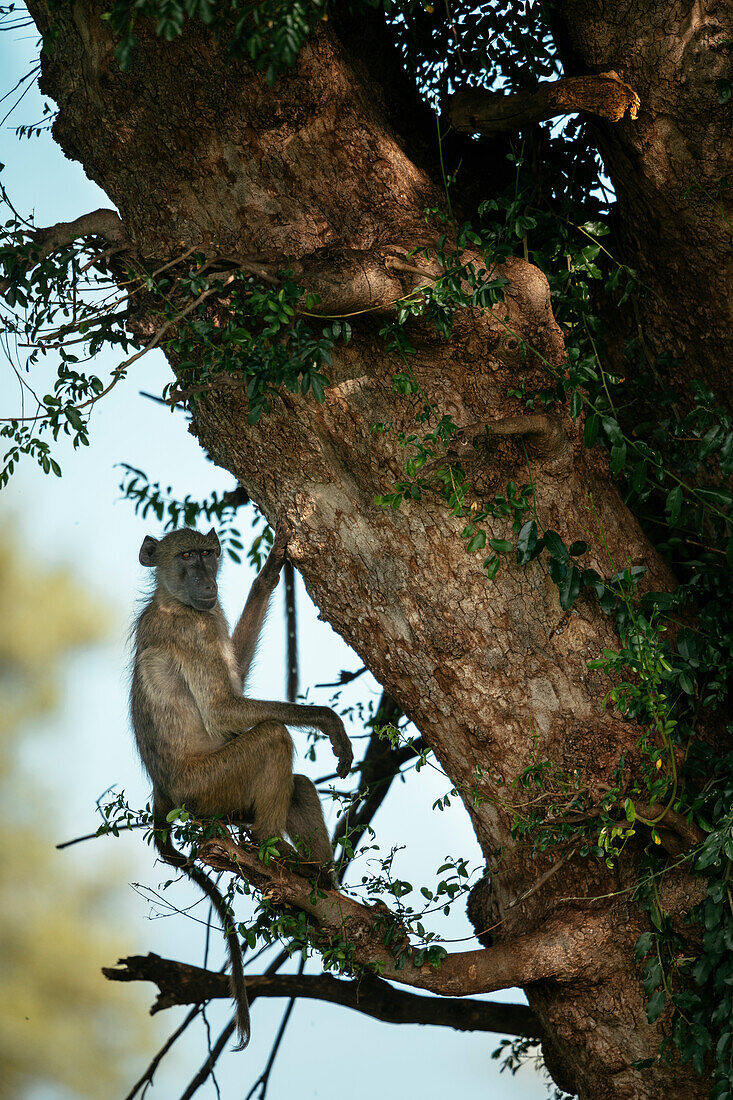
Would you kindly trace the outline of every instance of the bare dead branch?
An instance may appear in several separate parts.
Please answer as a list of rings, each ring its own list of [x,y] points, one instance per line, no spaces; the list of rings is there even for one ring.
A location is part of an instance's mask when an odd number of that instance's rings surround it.
[[[378,967],[381,976],[397,982],[444,995],[462,996],[467,994],[491,992],[548,978],[571,980],[596,968],[605,951],[613,931],[608,919],[584,912],[574,913],[572,923],[558,922],[543,929],[492,947],[446,955],[437,969],[428,963],[416,968],[410,961],[398,969],[395,959],[384,947],[385,911],[368,907],[343,894],[330,890],[319,896],[307,879],[272,861],[268,866],[260,862],[256,849],[239,846],[229,838],[216,838],[204,842],[199,848],[198,859],[217,870],[233,872],[249,882],[276,904],[294,906],[312,917],[315,924],[313,942],[348,939],[354,964]],[[393,944],[407,949],[407,938],[398,935]]]
[[[602,74],[562,78],[558,81],[543,83],[535,93],[523,92],[512,95],[493,94],[482,89],[470,88],[462,89],[451,98],[448,110],[451,123],[458,132],[494,134],[514,131],[535,123],[559,116],[582,112],[594,114],[614,122],[619,121],[627,111],[632,119],[636,119],[640,105],[639,95],[612,71]]]
[[[484,1031],[541,1038],[541,1029],[537,1018],[528,1006],[455,998],[433,998],[393,989],[388,983],[373,975],[366,975],[359,979],[343,980],[327,975],[267,975],[248,975],[247,982],[250,1004],[258,997],[279,997],[316,999],[347,1007],[382,1021],[397,1024],[425,1024],[450,1027],[464,1031]],[[216,998],[228,998],[231,994],[227,976],[150,954],[146,956],[132,956],[120,960],[118,966],[124,969],[103,968],[104,975],[114,981],[151,981],[161,990],[150,1014],[181,1004],[197,1004]]]

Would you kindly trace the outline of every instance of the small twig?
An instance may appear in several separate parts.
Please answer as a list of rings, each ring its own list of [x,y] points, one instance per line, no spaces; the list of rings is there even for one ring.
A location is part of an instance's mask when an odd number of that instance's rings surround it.
[[[535,893],[550,879],[555,875],[575,852],[578,846],[578,842],[573,842],[571,848],[530,886],[509,904],[506,908],[507,912],[529,898],[529,897]]]
[[[233,1017],[222,1031],[210,1054],[205,1061],[180,1098],[180,1100],[189,1100],[205,1082],[212,1073],[217,1062],[228,1040],[234,1032],[237,1020]]]
[[[159,1064],[177,1040],[202,1010],[202,1005],[195,1005],[179,1026],[170,1036],[152,1059],[144,1073],[123,1100],[133,1100],[143,1086],[152,1085],[155,1072]]]
[[[102,836],[109,836],[113,833],[103,833],[95,832],[80,836],[71,840],[60,843],[55,846],[58,851],[92,839],[96,839]],[[145,823],[133,823],[128,826],[125,826],[125,830],[141,829],[150,827]]]
[[[245,1100],[251,1100],[257,1089],[261,1087],[260,1100],[265,1100],[271,1072],[284,1037],[297,997],[291,997],[283,1015],[279,1029],[274,1041],[270,1055],[263,1071],[248,1093]],[[302,976],[306,960],[301,959],[298,970],[298,976]]]
[[[343,670],[341,671],[339,680],[333,682],[319,683],[314,686],[317,688],[329,688],[342,686],[351,682],[368,671],[366,665],[361,668],[353,672]]]

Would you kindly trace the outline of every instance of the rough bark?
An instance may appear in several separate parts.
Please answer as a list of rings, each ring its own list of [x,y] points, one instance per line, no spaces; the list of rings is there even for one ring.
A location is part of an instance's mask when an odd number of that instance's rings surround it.
[[[209,391],[197,407],[194,428],[210,455],[233,473],[271,520],[286,515],[295,532],[289,551],[322,615],[343,635],[419,729],[463,797],[492,874],[472,903],[475,922],[499,946],[557,931],[571,941],[595,929],[582,963],[558,976],[539,966],[525,986],[544,1033],[547,1062],[561,1086],[595,1100],[705,1094],[705,1087],[685,1068],[660,1066],[642,1076],[629,1067],[632,1060],[654,1055],[661,1031],[649,1027],[631,949],[646,923],[630,899],[634,859],[614,874],[568,854],[556,874],[545,875],[557,857],[534,858],[510,837],[511,806],[523,797],[511,787],[535,748],[600,795],[623,751],[632,753],[639,731],[601,706],[609,682],[586,664],[615,641],[611,623],[588,598],[565,613],[541,560],[521,569],[507,560],[494,584],[487,583],[480,557],[465,554],[460,522],[428,495],[396,512],[377,509],[373,499],[402,474],[404,456],[392,433],[374,434],[375,422],[412,432],[421,400],[393,395],[390,376],[402,366],[385,352],[371,313],[352,320],[355,338],[336,356],[324,404],[283,393],[272,413],[248,428],[246,397],[232,386]],[[229,256],[291,257],[305,286],[318,286],[326,313],[388,307],[388,302],[419,284],[420,276],[393,262],[415,246],[435,247],[438,230],[425,223],[424,210],[442,198],[389,120],[390,86],[376,87],[367,60],[361,62],[329,23],[305,48],[295,68],[272,88],[250,66],[228,64],[222,50],[200,30],[166,44],[141,27],[131,72],[119,73],[99,7],[81,2],[55,16],[60,30],[53,52],[44,56],[42,86],[60,105],[54,136],[114,201],[137,256],[163,262],[194,246]],[[506,392],[523,375],[529,388],[545,383],[544,362],[559,366],[564,351],[543,275],[521,259],[506,261],[507,301],[489,313],[463,316],[448,344],[417,323],[411,336],[419,351],[410,367],[430,401],[466,428],[522,415],[522,406]],[[672,580],[619,498],[600,460],[583,449],[572,421],[566,420],[563,456],[535,449],[519,435],[496,432],[473,466],[477,500],[526,480],[529,454],[540,520],[570,542],[582,537],[592,546],[584,562],[607,576],[610,565],[647,564],[650,588],[665,588]],[[691,903],[692,886],[680,878],[670,890],[670,908],[679,912]],[[597,67],[615,70],[644,96],[646,87],[614,59]],[[42,28],[48,18],[39,0],[30,9]],[[538,351],[523,362],[518,335]],[[496,520],[491,536],[508,537],[508,523]],[[500,868],[492,854],[505,846]]]
[[[641,106],[635,122],[628,117],[615,124],[592,118],[589,129],[600,150],[618,197],[618,259],[636,269],[647,289],[641,303],[638,323],[653,355],[669,351],[682,362],[671,381],[677,384],[692,377],[704,380],[723,402],[731,403],[730,368],[733,356],[733,221],[731,103],[718,103],[718,80],[730,77],[732,6],[730,0],[646,0],[615,6],[611,18],[605,6],[583,0],[561,0],[554,6],[558,44],[567,74],[601,73],[611,68],[639,94]],[[625,335],[637,335],[637,317],[629,316]]]

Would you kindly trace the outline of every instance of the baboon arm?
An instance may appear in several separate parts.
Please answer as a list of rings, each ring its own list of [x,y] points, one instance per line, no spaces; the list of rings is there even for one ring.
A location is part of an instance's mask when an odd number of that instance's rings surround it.
[[[251,725],[263,721],[276,721],[293,727],[317,729],[329,738],[334,754],[338,759],[337,775],[343,778],[349,773],[353,760],[353,751],[341,718],[329,707],[302,705],[276,701],[261,701],[243,698],[247,714],[252,718]]]
[[[281,570],[284,564],[289,530],[285,525],[278,525],[272,548],[261,570],[252,585],[245,606],[232,636],[232,643],[242,683],[246,683],[250,668],[257,646],[271,596],[278,583]]]
[[[286,702],[253,700],[242,696],[235,688],[223,651],[219,654],[212,653],[206,662],[200,660],[195,653],[179,659],[179,666],[183,677],[194,698],[208,733],[213,736],[224,734],[246,735],[246,731],[262,722],[273,721],[292,726],[315,728],[328,736],[339,762],[337,772],[342,777],[348,774],[353,760],[353,752],[341,719],[328,707],[300,705]]]

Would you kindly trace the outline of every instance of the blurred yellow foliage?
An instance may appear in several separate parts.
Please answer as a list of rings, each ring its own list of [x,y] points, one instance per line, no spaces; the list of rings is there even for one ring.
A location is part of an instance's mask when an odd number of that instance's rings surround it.
[[[105,608],[82,590],[66,570],[46,571],[33,562],[7,532],[0,531],[0,794],[3,806],[22,805],[34,811],[21,825],[7,810],[0,819],[4,853],[0,865],[0,941],[4,947],[0,974],[0,1100],[17,1100],[32,1090],[33,1095],[100,1098],[124,1094],[122,1080],[131,1077],[130,1054],[140,1054],[143,1043],[137,1011],[129,1013],[129,1000],[102,978],[99,967],[115,962],[126,937],[112,926],[104,935],[98,934],[106,899],[110,909],[111,886],[98,877],[98,860],[94,859],[94,881],[82,878],[74,861],[55,851],[43,828],[45,810],[42,790],[14,766],[14,743],[29,732],[23,724],[52,710],[58,699],[63,661],[75,649],[103,640],[109,616]],[[38,820],[37,829],[26,822]]]
[[[31,562],[7,533],[0,530],[0,730],[0,769],[6,767],[4,738],[17,736],[19,723],[52,708],[57,698],[59,663],[73,649],[102,640],[108,625],[108,613],[104,607],[85,593],[66,570],[42,571]]]

